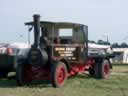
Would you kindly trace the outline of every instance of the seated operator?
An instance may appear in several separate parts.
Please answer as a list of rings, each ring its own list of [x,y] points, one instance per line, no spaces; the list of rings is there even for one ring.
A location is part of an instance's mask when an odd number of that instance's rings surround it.
[[[40,44],[40,46],[44,48],[45,47],[47,46],[49,42],[47,34],[47,29],[43,27],[42,26],[41,31]]]
[[[58,37],[57,36],[54,40],[54,43],[58,45],[59,44],[61,44],[61,39]]]

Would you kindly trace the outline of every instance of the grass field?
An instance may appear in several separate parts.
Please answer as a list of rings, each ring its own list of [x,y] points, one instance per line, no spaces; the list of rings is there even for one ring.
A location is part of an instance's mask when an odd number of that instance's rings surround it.
[[[82,74],[68,79],[66,82],[65,86],[62,88],[52,88],[50,84],[45,84],[34,82],[32,85],[28,86],[20,87],[16,86],[15,80],[11,79],[12,80],[5,79],[1,79],[0,82],[0,96],[128,96],[128,66],[114,66],[113,71],[118,73],[126,73],[123,75],[119,74],[113,75],[110,76],[110,79],[106,80],[98,80],[94,78],[88,77],[90,76],[86,74]]]
[[[115,65],[113,68],[113,72],[120,73],[127,73],[128,75],[128,65],[121,65],[123,66],[119,65],[121,66]]]

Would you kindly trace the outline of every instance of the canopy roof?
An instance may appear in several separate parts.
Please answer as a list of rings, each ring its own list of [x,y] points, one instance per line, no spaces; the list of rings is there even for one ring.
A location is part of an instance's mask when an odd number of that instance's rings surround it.
[[[86,25],[78,23],[66,22],[57,22],[45,21],[40,21],[40,23],[41,25],[46,24],[61,25],[65,25],[74,26],[82,26],[82,25],[86,26]],[[33,25],[33,22],[26,22],[25,25]]]

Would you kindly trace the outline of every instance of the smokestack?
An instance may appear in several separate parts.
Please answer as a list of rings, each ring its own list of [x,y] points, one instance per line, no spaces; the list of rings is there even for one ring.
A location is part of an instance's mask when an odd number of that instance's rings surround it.
[[[39,44],[40,34],[40,15],[36,14],[33,15],[34,29],[34,47],[37,48]]]

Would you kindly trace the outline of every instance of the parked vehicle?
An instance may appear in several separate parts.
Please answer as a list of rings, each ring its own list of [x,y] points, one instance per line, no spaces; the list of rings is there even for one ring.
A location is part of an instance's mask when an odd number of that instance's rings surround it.
[[[24,59],[28,50],[29,50],[28,45],[29,44],[21,43],[14,43],[10,44],[2,44],[0,47],[0,77],[7,77],[8,73],[14,71],[15,71],[17,63],[19,59],[19,58],[23,57],[22,58],[24,57]]]
[[[16,72],[16,80],[18,85],[24,85],[29,84],[34,80],[49,80],[53,86],[54,87],[62,87],[67,79],[68,77],[76,75],[79,73],[85,73],[85,71],[89,71],[90,75],[94,76],[94,77],[102,79],[106,79],[109,78],[110,72],[110,68],[111,64],[108,59],[112,57],[111,56],[106,54],[89,54],[88,51],[88,26],[86,25],[75,23],[62,22],[58,22],[40,21],[40,16],[38,15],[34,15],[33,18],[33,22],[28,22],[24,24],[31,27],[30,28],[34,27],[34,41],[28,53],[27,58],[23,60],[17,65]]]

